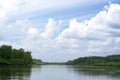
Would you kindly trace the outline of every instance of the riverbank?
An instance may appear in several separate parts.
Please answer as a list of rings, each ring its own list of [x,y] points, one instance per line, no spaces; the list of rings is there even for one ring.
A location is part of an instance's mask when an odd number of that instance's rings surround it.
[[[87,67],[85,66],[99,67],[118,67],[119,69],[120,65],[120,55],[118,54],[114,55],[103,56],[105,57],[101,56],[93,56],[85,57],[81,57],[77,59],[71,60],[65,63],[68,65],[74,65],[81,66],[85,67],[83,66]]]

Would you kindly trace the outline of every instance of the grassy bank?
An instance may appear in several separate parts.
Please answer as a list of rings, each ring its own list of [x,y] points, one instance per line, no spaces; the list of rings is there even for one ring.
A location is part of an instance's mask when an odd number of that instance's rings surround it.
[[[114,55],[110,55],[102,57],[104,56],[93,56],[85,57],[81,57],[77,59],[71,60],[65,63],[68,65],[72,65],[85,66],[95,66],[108,67],[120,67],[120,55],[118,54]]]

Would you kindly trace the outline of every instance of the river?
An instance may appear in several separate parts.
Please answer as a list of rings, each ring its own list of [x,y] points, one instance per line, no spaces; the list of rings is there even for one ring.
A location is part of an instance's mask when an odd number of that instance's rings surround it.
[[[0,67],[0,80],[120,80],[120,70],[118,69],[112,69],[96,68],[83,68],[75,66],[59,65],[43,65],[39,66],[34,66],[30,68],[22,67]]]

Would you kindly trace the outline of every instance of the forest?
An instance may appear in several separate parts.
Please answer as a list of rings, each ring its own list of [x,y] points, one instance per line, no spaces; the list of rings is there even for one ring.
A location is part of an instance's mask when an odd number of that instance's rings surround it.
[[[31,65],[33,62],[31,54],[31,52],[27,51],[23,50],[25,49],[19,48],[21,49],[15,49],[11,47],[13,46],[6,45],[2,45],[0,48],[0,65],[26,65],[24,66],[29,65]]]
[[[42,62],[42,60],[36,59],[32,59],[31,53],[30,51],[26,51],[23,49],[22,48],[18,49],[12,48],[12,46],[8,45],[4,45],[0,46],[0,65],[25,65],[23,66],[35,64],[39,65],[44,64],[49,64],[47,63]],[[68,61],[65,63],[59,63],[60,64],[74,65],[85,66],[105,66],[116,67],[120,67],[120,54],[113,54],[115,55],[101,56],[94,56],[82,57],[72,60]],[[59,64],[57,63],[53,63],[56,64]],[[52,63],[50,63],[50,64],[54,64]]]
[[[120,67],[120,54],[113,54],[115,55],[101,56],[93,56],[85,57],[81,57],[77,59],[71,60],[67,62],[65,63],[69,65],[73,65],[86,66],[102,66],[115,67]]]

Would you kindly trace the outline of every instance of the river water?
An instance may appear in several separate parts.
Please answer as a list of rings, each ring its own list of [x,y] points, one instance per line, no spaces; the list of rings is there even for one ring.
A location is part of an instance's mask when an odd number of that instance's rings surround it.
[[[83,68],[75,66],[59,65],[43,65],[39,66],[34,66],[30,68],[22,67],[0,67],[0,80],[120,80],[120,70],[118,69],[112,69],[96,68]]]

